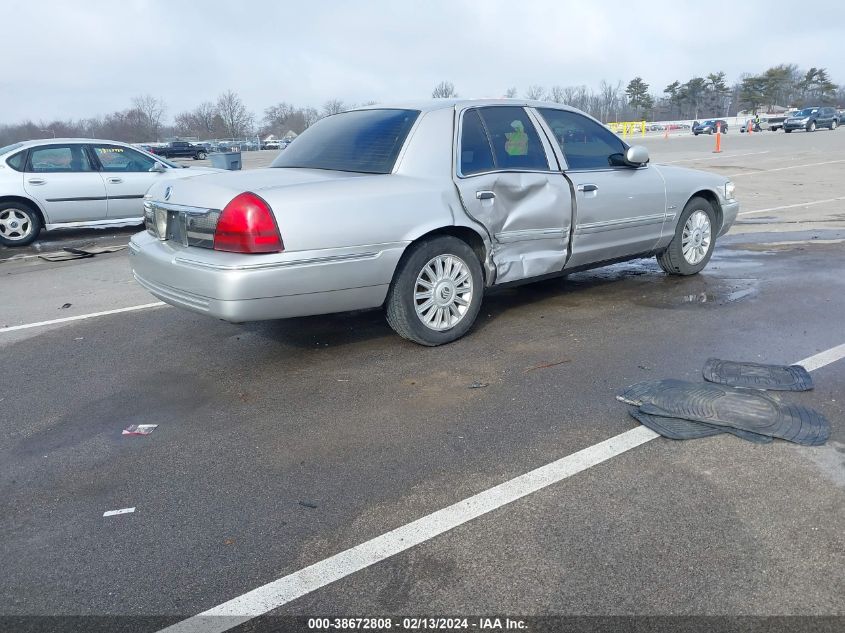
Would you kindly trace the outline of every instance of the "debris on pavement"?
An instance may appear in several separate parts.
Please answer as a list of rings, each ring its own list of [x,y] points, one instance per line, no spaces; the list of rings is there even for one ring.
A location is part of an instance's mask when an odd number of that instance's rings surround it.
[[[784,402],[778,394],[765,392],[759,385],[754,389],[711,382],[695,383],[672,379],[640,381],[623,390],[616,399],[630,405],[629,413],[644,425],[665,437],[673,439],[691,439],[710,436],[727,432],[754,443],[770,443],[774,437],[804,445],[815,446],[824,444],[830,436],[830,424],[822,414],[808,407]],[[812,384],[805,369],[799,366],[785,367],[732,362],[709,359],[704,369],[705,376],[733,379],[746,383],[754,382],[754,376],[765,379],[774,376],[777,389],[789,385],[805,387]]]
[[[309,501],[305,501],[301,500],[298,502],[301,506],[312,509],[317,509],[318,507],[317,505]]]
[[[115,252],[125,249],[128,245],[124,245],[106,246],[98,246],[90,245],[77,248],[70,247],[66,247],[61,251],[51,253],[39,254],[38,257],[47,261],[66,261],[93,257],[99,254]]]
[[[71,307],[73,305],[70,303],[65,303],[58,309],[67,309]]]
[[[477,381],[473,381],[469,387],[469,389],[476,389],[485,388],[489,386],[489,383],[485,383]]]
[[[136,508],[131,506],[130,508],[126,508],[115,510],[108,511],[104,512],[103,517],[107,517],[131,513],[134,513]]]
[[[158,425],[156,424],[140,424],[136,425],[131,425],[122,431],[122,435],[148,435],[152,433]]]
[[[805,391],[813,389],[813,381],[808,371],[800,365],[783,366],[754,363],[743,363],[712,358],[707,360],[703,369],[703,378],[710,382],[737,387],[745,387],[759,389],[783,391]]]
[[[535,370],[548,368],[557,366],[562,364],[572,362],[569,358],[555,362],[551,362],[538,365],[530,367],[525,369],[523,373],[527,373]]]

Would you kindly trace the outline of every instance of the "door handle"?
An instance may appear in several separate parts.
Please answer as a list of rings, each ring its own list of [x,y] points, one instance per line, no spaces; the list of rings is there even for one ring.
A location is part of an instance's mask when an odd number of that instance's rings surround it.
[[[581,184],[583,185],[578,185],[577,190],[583,192],[594,192],[598,190],[598,186],[594,184]]]
[[[112,177],[107,179],[108,182],[112,184],[119,184],[123,182],[122,178]]]
[[[31,178],[26,181],[30,184],[35,185],[42,185],[46,183],[46,180],[39,178]]]
[[[493,191],[489,191],[485,190],[486,191],[476,191],[476,198],[479,200],[487,200],[493,199],[497,196]]]

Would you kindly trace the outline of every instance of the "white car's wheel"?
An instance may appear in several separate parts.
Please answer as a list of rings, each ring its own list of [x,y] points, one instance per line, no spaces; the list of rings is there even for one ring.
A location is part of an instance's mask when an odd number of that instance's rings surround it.
[[[25,246],[35,241],[41,229],[41,223],[40,216],[30,207],[20,202],[0,203],[0,244],[13,247],[18,246]]]
[[[712,254],[715,243],[715,233],[717,229],[715,223],[715,214],[712,204],[704,198],[694,197],[687,204],[679,219],[674,238],[665,251],[657,256],[658,263],[665,272],[678,275],[691,275],[700,272],[707,264]]]
[[[390,288],[385,305],[388,323],[400,336],[425,346],[435,346],[451,342],[463,336],[472,327],[480,308],[484,288],[481,265],[475,252],[464,242],[456,237],[443,235],[414,244],[400,263]]]

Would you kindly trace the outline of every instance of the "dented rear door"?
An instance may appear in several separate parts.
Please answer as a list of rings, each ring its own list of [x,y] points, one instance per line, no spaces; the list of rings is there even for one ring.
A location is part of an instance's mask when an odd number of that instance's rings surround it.
[[[557,169],[553,153],[547,139],[536,128],[532,118],[523,107],[507,105],[468,108],[458,112],[459,122],[456,138],[456,170],[455,181],[467,213],[486,228],[493,246],[492,258],[497,272],[496,283],[502,283],[561,271],[566,261],[572,214],[572,198],[569,184]]]

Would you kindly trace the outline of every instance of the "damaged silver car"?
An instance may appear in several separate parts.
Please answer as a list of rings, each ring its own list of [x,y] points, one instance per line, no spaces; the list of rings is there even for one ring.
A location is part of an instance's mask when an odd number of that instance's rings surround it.
[[[466,334],[477,317],[485,290],[493,286],[576,271],[633,258],[654,256],[667,274],[694,275],[708,263],[717,237],[728,231],[738,212],[733,184],[720,176],[678,167],[650,164],[647,148],[628,145],[587,114],[558,104],[505,100],[436,100],[391,107],[372,106],[325,117],[306,131],[266,169],[215,174],[153,186],[145,201],[146,231],[133,236],[129,250],[135,278],[154,295],[171,304],[234,322],[283,318],[382,307],[391,326],[401,336],[424,345],[446,344]]]

